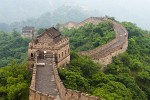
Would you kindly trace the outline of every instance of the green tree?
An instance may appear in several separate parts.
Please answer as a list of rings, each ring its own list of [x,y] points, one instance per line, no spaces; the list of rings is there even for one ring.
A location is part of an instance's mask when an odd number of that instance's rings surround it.
[[[11,64],[11,65],[0,68],[0,94],[2,98],[2,99],[7,100],[27,100],[28,98],[28,89],[31,77],[31,76],[27,70],[26,67],[26,63],[18,64],[16,61]]]

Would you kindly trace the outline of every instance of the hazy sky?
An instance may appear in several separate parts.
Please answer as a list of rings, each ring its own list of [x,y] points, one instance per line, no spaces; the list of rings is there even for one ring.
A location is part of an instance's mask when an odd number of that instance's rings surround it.
[[[79,5],[83,7],[84,9],[93,10],[97,10],[103,15],[107,15],[115,17],[117,20],[124,21],[131,21],[135,23],[139,26],[143,28],[149,29],[150,31],[150,0],[49,0],[49,4],[53,6],[51,6],[52,9],[56,7],[55,4],[59,4],[74,5]]]
[[[139,26],[146,29],[150,30],[150,0],[0,0],[0,21],[6,22],[4,21],[10,19],[11,19],[12,16],[15,17],[14,20],[20,20],[28,16],[29,17],[37,17],[41,15],[41,14],[49,11],[51,12],[63,5],[76,6],[81,6],[83,9],[88,10],[98,10],[101,14],[102,15],[106,15],[114,17],[118,20],[121,21],[130,21],[137,24]],[[19,18],[17,17],[20,16]]]

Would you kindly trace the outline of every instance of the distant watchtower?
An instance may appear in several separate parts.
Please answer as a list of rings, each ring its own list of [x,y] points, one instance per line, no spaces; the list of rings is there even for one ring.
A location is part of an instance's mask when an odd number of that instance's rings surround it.
[[[26,38],[30,38],[34,37],[35,33],[35,28],[31,26],[26,26],[22,28],[22,37]]]
[[[29,43],[28,50],[28,64],[31,69],[33,63],[35,63],[35,58],[40,59],[45,59],[54,57],[55,59],[55,61],[57,65],[57,67],[59,67],[66,64],[70,62],[70,54],[69,39],[65,37],[64,37],[60,34],[58,30],[56,30],[53,26],[52,28],[46,29],[45,32],[38,36],[37,37],[37,38],[33,40]]]

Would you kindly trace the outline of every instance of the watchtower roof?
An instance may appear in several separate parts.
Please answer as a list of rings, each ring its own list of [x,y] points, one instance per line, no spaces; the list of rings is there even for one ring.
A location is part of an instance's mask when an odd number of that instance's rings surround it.
[[[44,35],[45,34],[49,35],[51,38],[55,39],[55,38],[60,36],[61,35],[59,31],[53,27],[46,29],[44,33],[43,33],[39,36],[37,37],[40,37]]]

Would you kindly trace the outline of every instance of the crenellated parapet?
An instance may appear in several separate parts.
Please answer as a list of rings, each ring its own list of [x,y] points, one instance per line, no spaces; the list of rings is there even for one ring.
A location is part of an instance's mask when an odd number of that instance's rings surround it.
[[[65,28],[71,29],[72,28],[78,28],[82,26],[83,26],[88,23],[97,24],[107,20],[109,19],[105,17],[91,17],[89,18],[88,18],[85,20],[81,22],[70,22],[60,25],[59,29],[60,27],[60,30],[63,30]]]
[[[32,74],[32,78],[30,88],[35,89],[35,86],[36,82],[35,84],[36,80],[35,81],[36,77],[36,67],[35,64],[33,70]]]
[[[69,44],[69,38],[63,38],[63,39],[55,44],[54,48],[59,49],[63,47],[64,47],[64,46]]]
[[[69,44],[69,38],[64,37],[64,38],[61,39],[61,40],[56,43],[52,44],[47,42],[43,43],[37,42],[39,43],[31,42],[29,44],[29,48],[32,49],[56,49],[56,50],[61,48],[68,44]]]
[[[55,99],[54,98],[54,97],[50,95],[42,93],[31,88],[30,87],[29,94],[29,100],[57,100]]]

